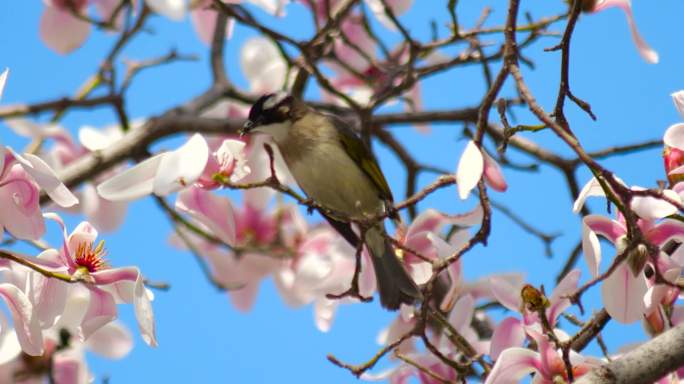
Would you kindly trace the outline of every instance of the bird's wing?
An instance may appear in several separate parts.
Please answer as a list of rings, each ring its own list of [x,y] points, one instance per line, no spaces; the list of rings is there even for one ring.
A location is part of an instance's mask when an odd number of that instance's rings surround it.
[[[371,152],[364,143],[352,130],[347,123],[337,116],[326,114],[325,116],[329,118],[339,133],[340,140],[346,151],[355,163],[360,165],[363,171],[369,178],[377,188],[381,198],[389,202],[393,202],[393,197],[388,184],[374,157]]]

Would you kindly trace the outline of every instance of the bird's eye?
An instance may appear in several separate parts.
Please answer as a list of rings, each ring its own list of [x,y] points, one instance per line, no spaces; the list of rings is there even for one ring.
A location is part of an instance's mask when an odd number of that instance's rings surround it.
[[[289,113],[290,109],[288,106],[281,106],[278,108],[278,112],[281,114],[285,115]]]

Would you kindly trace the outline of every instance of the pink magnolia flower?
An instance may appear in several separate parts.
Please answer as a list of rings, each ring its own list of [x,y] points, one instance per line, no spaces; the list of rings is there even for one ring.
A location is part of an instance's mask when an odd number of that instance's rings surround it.
[[[21,156],[9,147],[5,147],[0,144],[0,199],[3,203],[3,208],[0,212],[0,234],[5,229],[14,236],[21,239],[37,239],[41,237],[45,230],[39,203],[41,187],[54,202],[63,207],[70,207],[78,203],[78,199],[67,189],[47,163],[35,155],[27,153]]]
[[[627,22],[629,26],[632,38],[642,58],[648,62],[654,64],[658,63],[659,59],[658,53],[649,46],[639,33],[639,32],[635,23],[630,0],[597,0],[591,12],[596,13],[609,8],[617,7],[623,10],[625,14]]]
[[[295,247],[295,253],[285,266],[277,271],[274,277],[278,288],[286,303],[292,306],[297,306],[313,303],[315,324],[320,331],[327,332],[331,327],[337,307],[342,303],[356,301],[348,298],[338,300],[326,298],[326,294],[338,294],[345,291],[350,287],[356,263],[355,256],[355,250],[331,228],[326,225],[309,231],[304,226],[300,227],[299,243]],[[359,278],[360,292],[362,296],[371,296],[375,288],[371,262],[368,255],[364,253],[362,259],[361,274]],[[294,213],[296,209],[290,210]]]
[[[506,191],[507,185],[500,167],[493,158],[479,148],[473,141],[469,141],[459,161],[456,174],[459,196],[462,199],[466,199],[471,191],[479,183],[480,178],[484,176],[486,183],[495,190],[502,192]]]
[[[253,305],[261,279],[276,271],[284,265],[284,260],[270,255],[273,250],[268,248],[277,240],[279,233],[279,217],[277,212],[271,213],[264,207],[254,206],[246,195],[241,209],[234,209],[228,199],[198,188],[193,187],[179,193],[176,205],[177,209],[189,215],[206,230],[232,246],[246,249],[238,255],[216,244],[211,243],[197,236],[187,236],[192,240],[192,244],[207,260],[211,268],[214,279],[226,287],[231,288],[228,293],[237,309],[247,311]],[[187,246],[174,239],[174,245]],[[253,190],[247,190],[245,195],[252,194]],[[265,249],[268,253],[262,253],[259,249]]]
[[[98,185],[97,191],[100,196],[110,201],[130,201],[153,193],[159,196],[171,194],[193,184],[202,174],[206,166],[209,156],[209,148],[205,139],[199,134],[194,134],[187,142],[178,149],[153,156],[128,169]]]
[[[151,303],[151,293],[144,287],[143,278],[138,267],[111,268],[104,259],[105,252],[103,240],[95,246],[98,231],[87,222],[83,222],[77,226],[71,234],[67,235],[64,223],[58,215],[49,213],[44,216],[57,222],[63,228],[63,243],[60,249],[48,249],[35,258],[26,257],[31,262],[52,271],[70,276],[74,284],[32,273],[30,277],[32,282],[27,293],[34,308],[34,313],[39,324],[46,329],[56,324],[70,330],[71,334],[78,336],[81,340],[85,340],[96,331],[117,317],[116,303],[134,303],[135,315],[144,341],[151,346],[157,346],[154,321]]]
[[[531,332],[538,347],[538,351],[517,347],[509,348],[502,351],[484,384],[514,384],[519,382],[522,378],[530,373],[535,373],[532,383],[547,384],[569,381],[561,350],[556,350],[551,344],[546,335],[535,332]],[[600,359],[588,358],[571,351],[570,360],[574,379],[580,377],[601,364]]]
[[[609,314],[618,321],[624,323],[628,323],[641,319],[646,310],[646,304],[644,300],[648,287],[646,278],[641,271],[633,271],[628,262],[623,262],[603,283],[601,288],[604,305]],[[626,245],[627,230],[625,222],[621,215],[618,215],[618,220],[611,220],[605,217],[597,215],[588,215],[583,220],[583,233],[582,242],[585,259],[593,276],[598,276],[601,257],[601,251],[597,235],[603,236],[614,244],[618,254],[623,251]],[[637,223],[646,240],[660,248],[672,239],[684,240],[684,224],[676,220],[667,219],[657,223],[650,220],[639,219]]]

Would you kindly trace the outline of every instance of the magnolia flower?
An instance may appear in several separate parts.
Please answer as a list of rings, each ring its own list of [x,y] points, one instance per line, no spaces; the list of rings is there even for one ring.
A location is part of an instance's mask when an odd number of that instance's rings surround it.
[[[72,284],[32,272],[28,277],[30,282],[27,294],[33,307],[31,320],[46,329],[56,324],[67,329],[81,340],[85,340],[97,330],[117,317],[116,303],[130,303],[134,304],[136,318],[144,341],[151,346],[157,346],[154,321],[151,303],[151,293],[144,287],[143,278],[137,267],[111,268],[104,259],[105,252],[103,240],[96,245],[97,231],[88,222],[83,222],[77,226],[71,234],[67,235],[64,223],[58,215],[49,212],[46,217],[57,222],[63,228],[63,243],[60,249],[48,249],[36,257],[23,256],[29,261],[50,271],[68,276],[75,282],[81,284]]]
[[[78,203],[78,199],[67,189],[47,163],[35,155],[27,153],[21,156],[9,147],[5,147],[0,144],[0,201],[4,202],[3,208],[0,212],[0,234],[5,229],[14,236],[21,239],[37,239],[41,237],[45,230],[39,203],[41,187],[54,202],[63,207],[70,207]]]
[[[283,266],[284,261],[271,255],[269,247],[276,241],[279,233],[278,213],[269,213],[265,207],[255,207],[247,196],[255,192],[251,190],[246,191],[243,207],[235,210],[227,198],[217,196],[207,191],[193,187],[179,193],[175,206],[179,211],[189,214],[203,229],[231,245],[245,249],[239,256],[221,247],[195,235],[188,234],[184,236],[199,253],[207,259],[214,279],[223,286],[233,288],[228,293],[235,307],[243,311],[248,311],[254,303],[261,280]],[[173,238],[173,244],[186,248],[188,245]],[[269,254],[261,254],[260,249],[268,250]]]
[[[287,71],[287,64],[283,59],[279,50],[270,40],[262,37],[256,37],[247,40],[243,45],[240,54],[240,66],[242,71],[250,85],[250,92],[257,94],[271,93],[282,89],[286,79]]]
[[[278,288],[286,303],[294,307],[314,302],[314,318],[317,328],[323,332],[329,331],[338,305],[344,302],[355,302],[348,298],[340,300],[330,299],[325,295],[342,293],[350,287],[356,265],[355,250],[331,228],[327,226],[323,226],[311,231],[301,232],[301,239],[295,250],[295,255],[285,266],[277,271],[274,277]],[[368,253],[364,252],[361,261],[361,273],[359,277],[359,290],[361,295],[370,297],[375,289],[375,281]]]
[[[596,13],[609,8],[616,7],[620,8],[624,11],[630,30],[633,40],[642,58],[648,62],[654,64],[658,63],[659,59],[658,53],[651,48],[644,40],[639,33],[634,19],[630,0],[597,0],[590,12]]]
[[[180,190],[194,183],[203,174],[209,155],[209,150],[206,140],[199,134],[194,134],[186,143],[176,150],[162,153],[149,158],[98,185],[97,191],[100,196],[110,201],[130,201],[153,193],[159,196],[164,196]]]
[[[474,141],[469,141],[459,161],[456,173],[456,177],[460,199],[466,199],[471,191],[477,184],[483,175],[485,180],[489,186],[498,191],[503,192],[507,190],[507,184],[503,176],[501,169],[494,159],[484,151],[482,151]]]
[[[533,383],[550,384],[569,381],[568,375],[561,350],[553,348],[546,335],[536,332],[532,332],[533,338],[537,343],[538,351],[533,351],[529,349],[516,347],[504,350],[499,356],[492,370],[487,377],[485,384],[514,384],[519,382],[522,378],[530,373],[534,373]],[[576,379],[601,364],[600,360],[584,357],[571,350],[569,356],[572,368],[573,377]]]
[[[641,319],[646,309],[644,298],[648,289],[646,278],[642,272],[647,260],[644,255],[642,260],[635,260],[640,254],[638,248],[609,276],[605,279],[601,287],[603,302],[609,314],[618,321],[624,323],[628,323]],[[599,273],[599,266],[601,259],[601,250],[597,235],[601,235],[613,243],[618,254],[625,249],[628,230],[623,216],[618,215],[618,220],[611,220],[605,217],[597,215],[588,215],[583,220],[583,230],[582,243],[584,256],[590,271],[596,277]],[[684,224],[677,220],[664,220],[658,223],[648,220],[638,219],[637,224],[646,240],[660,248],[673,239],[684,241]]]

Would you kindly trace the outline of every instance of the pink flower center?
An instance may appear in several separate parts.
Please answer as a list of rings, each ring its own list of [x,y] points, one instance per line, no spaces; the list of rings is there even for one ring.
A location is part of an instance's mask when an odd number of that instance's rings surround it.
[[[80,268],[84,268],[91,273],[99,271],[108,268],[108,266],[104,258],[106,254],[106,250],[104,248],[104,242],[103,240],[94,248],[92,248],[93,244],[91,243],[82,243],[78,246],[75,257],[75,262]]]

